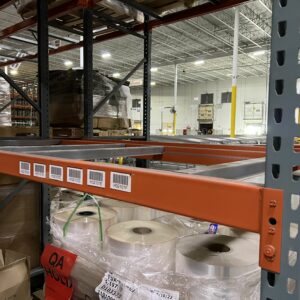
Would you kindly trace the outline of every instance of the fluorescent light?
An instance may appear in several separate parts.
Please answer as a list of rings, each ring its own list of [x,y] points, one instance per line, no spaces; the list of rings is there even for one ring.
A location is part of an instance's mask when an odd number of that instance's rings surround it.
[[[101,57],[104,59],[108,59],[111,58],[111,54],[108,52],[104,52],[106,53],[102,53]]]
[[[264,50],[258,50],[260,51],[253,52],[252,55],[255,56],[260,56],[265,54],[267,52]]]
[[[112,77],[117,78],[121,77],[120,76],[120,73],[114,73],[113,72]]]
[[[64,63],[65,66],[67,67],[71,67],[73,64],[73,62],[69,60],[66,60]]]
[[[197,60],[199,61],[195,61],[194,64],[196,65],[200,65],[204,64],[204,60]]]
[[[156,84],[157,83],[152,81],[151,84],[151,86],[155,86]]]
[[[11,71],[10,69],[10,74],[13,75],[17,75],[18,74],[18,70],[14,69],[12,69]]]
[[[156,67],[152,67],[151,70],[151,72],[157,72],[158,70],[158,68]]]

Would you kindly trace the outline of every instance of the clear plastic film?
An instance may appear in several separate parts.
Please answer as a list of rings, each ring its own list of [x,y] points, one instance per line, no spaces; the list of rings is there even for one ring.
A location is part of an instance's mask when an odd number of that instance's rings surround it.
[[[176,273],[190,277],[192,284],[188,292],[188,299],[193,300],[202,299],[209,300],[226,299],[230,300],[249,299],[259,299],[259,294],[260,272],[258,265],[259,249],[257,243],[252,240],[220,235],[195,235],[182,238],[178,242],[176,248]]]
[[[83,103],[84,99],[83,90],[83,70],[79,69],[72,69],[68,70],[54,70],[49,72],[50,86],[50,122],[52,126],[60,127],[80,127],[83,123]],[[117,129],[121,126],[122,127],[129,128],[128,117],[127,102],[131,99],[129,87],[123,86],[106,102],[102,106],[94,115],[94,117],[111,118],[103,120],[100,126],[104,129]],[[93,70],[93,101],[94,107],[100,102],[117,86],[117,82],[101,74],[97,70]],[[110,119],[118,119],[123,121],[123,124],[115,123]]]
[[[117,13],[122,15],[126,15],[132,18],[140,23],[142,23],[144,22],[144,18],[143,13],[118,1],[114,0],[102,0],[101,3],[102,5],[107,7],[113,10]]]
[[[97,231],[96,226],[93,230],[87,225],[86,229],[80,232],[76,229],[72,235],[71,232],[74,228],[63,235],[63,225],[53,221],[52,216],[51,227],[55,245],[63,247],[79,256],[72,272],[72,277],[74,285],[74,299],[95,299],[106,300],[108,295],[113,300],[165,300],[164,294],[168,299],[177,300],[217,300],[221,299],[236,300],[254,300],[259,299],[260,272],[257,264],[258,252],[258,246],[255,240],[251,240],[234,237],[228,237],[222,241],[214,240],[213,244],[223,243],[230,247],[233,240],[240,247],[240,240],[247,249],[253,249],[251,257],[242,249],[237,248],[237,252],[243,253],[246,267],[242,266],[236,261],[232,260],[232,268],[235,272],[229,272],[230,276],[219,276],[222,265],[211,266],[209,259],[203,260],[201,265],[196,261],[186,265],[185,271],[182,271],[182,260],[178,259],[181,244],[188,246],[192,252],[193,248],[186,240],[198,241],[198,238],[219,238],[223,236],[202,234],[199,229],[208,233],[210,224],[206,222],[201,222],[201,226],[194,226],[198,231],[196,235],[177,238],[184,235],[170,222],[152,221],[132,220],[111,225],[105,230],[105,238],[101,241],[96,233],[90,234],[90,231]],[[115,204],[113,199],[106,202],[98,196],[96,200],[102,211],[105,207],[110,210]],[[97,210],[97,206],[94,200],[85,201],[80,208],[87,206]],[[185,228],[189,226],[194,222],[199,221],[183,217]],[[162,218],[175,219],[183,216],[169,215]],[[203,273],[197,273],[199,268]],[[72,206],[74,211],[75,202]],[[60,210],[64,211],[70,207]],[[117,218],[119,213],[115,212]],[[193,269],[194,264],[197,268]]]

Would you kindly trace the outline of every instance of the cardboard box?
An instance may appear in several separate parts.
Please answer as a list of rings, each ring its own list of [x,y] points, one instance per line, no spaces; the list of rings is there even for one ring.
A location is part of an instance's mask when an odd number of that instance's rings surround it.
[[[115,118],[107,117],[98,117],[98,123],[97,128],[105,130],[114,129],[118,129],[119,127],[119,119]]]
[[[0,250],[0,299],[31,300],[30,291],[30,266],[29,259],[25,255],[9,250]]]
[[[6,137],[25,136],[29,136],[27,135],[38,136],[39,134],[39,127],[18,127],[4,126],[0,126],[0,136],[2,137]]]
[[[67,138],[80,138],[84,136],[84,130],[81,128],[70,127],[62,128],[58,128],[52,127],[51,130],[50,134],[52,137]]]
[[[6,249],[13,250],[17,252],[23,253],[30,258],[32,267],[36,267],[39,266],[40,249],[40,189],[39,184],[29,183],[15,196],[13,200],[0,210],[0,249]],[[16,185],[7,185],[3,186],[0,186],[0,203],[12,190],[16,189]]]

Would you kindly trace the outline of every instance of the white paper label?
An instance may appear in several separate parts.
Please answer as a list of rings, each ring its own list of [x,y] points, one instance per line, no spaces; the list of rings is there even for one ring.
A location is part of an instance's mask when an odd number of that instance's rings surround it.
[[[118,190],[126,192],[131,192],[131,175],[123,173],[111,172],[110,181],[110,187],[111,189]]]
[[[78,184],[82,185],[83,181],[83,173],[82,169],[72,168],[68,167],[67,172],[67,181],[71,183]]]
[[[20,174],[30,176],[31,174],[31,167],[30,163],[26,162],[24,162],[20,161],[19,164],[19,172]]]
[[[49,178],[54,180],[63,181],[63,167],[60,166],[50,165],[49,172]]]
[[[87,183],[88,185],[98,187],[104,188],[105,186],[105,173],[104,171],[92,170],[88,170]]]
[[[46,178],[46,166],[43,164],[34,163],[34,176],[42,178]]]
[[[140,285],[124,279],[107,271],[101,283],[95,290],[98,294],[100,300],[156,300],[179,300],[179,291],[174,291],[156,288],[148,285]]]

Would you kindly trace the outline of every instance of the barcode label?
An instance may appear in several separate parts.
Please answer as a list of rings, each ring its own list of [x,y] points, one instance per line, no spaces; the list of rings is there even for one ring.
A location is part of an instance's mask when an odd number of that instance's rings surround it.
[[[46,178],[46,166],[43,164],[34,163],[34,176],[44,178]]]
[[[19,172],[20,174],[30,176],[31,174],[31,167],[30,163],[26,162],[24,162],[20,161],[19,164]]]
[[[116,190],[118,190],[126,192],[131,192],[131,175],[122,173],[111,172],[110,181],[110,188]]]
[[[68,166],[67,173],[67,181],[71,183],[78,184],[82,185],[83,181],[83,173],[82,169],[73,168],[69,168]]]
[[[49,176],[49,178],[54,180],[63,181],[63,167],[52,165],[50,165]]]
[[[103,171],[92,170],[88,170],[87,183],[88,185],[98,187],[105,188],[105,172]]]

